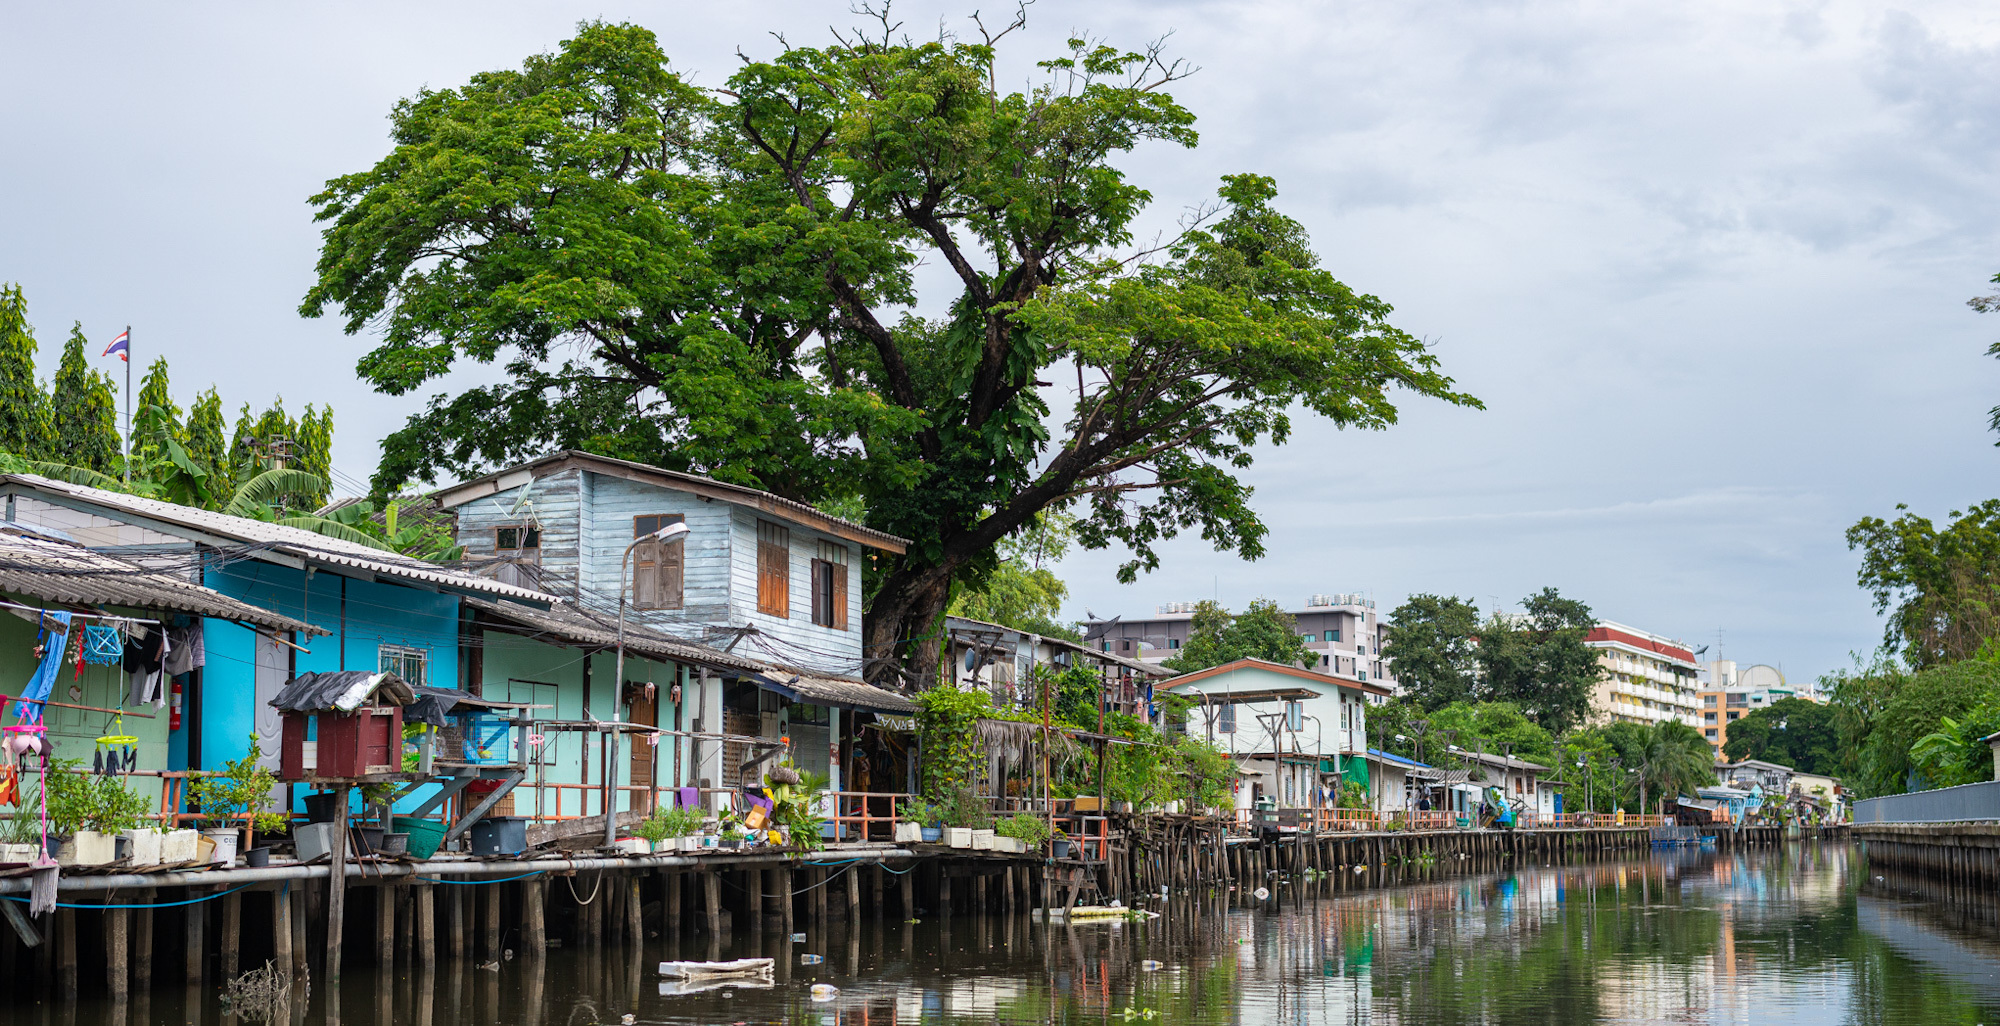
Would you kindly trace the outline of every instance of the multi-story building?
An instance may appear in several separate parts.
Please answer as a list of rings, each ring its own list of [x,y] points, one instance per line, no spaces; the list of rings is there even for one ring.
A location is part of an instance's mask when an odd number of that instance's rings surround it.
[[[1698,722],[1698,665],[1687,643],[1618,623],[1602,621],[1587,635],[1586,644],[1599,652],[1599,662],[1605,671],[1592,696],[1592,713],[1599,721],[1650,724],[1672,719],[1693,726]]]
[[[1701,721],[1699,726],[1712,747],[1717,760],[1722,762],[1729,724],[1746,714],[1785,698],[1806,696],[1798,694],[1786,681],[1782,672],[1768,665],[1758,664],[1739,670],[1733,661],[1719,659],[1700,664],[1698,697]]]
[[[1382,655],[1383,628],[1378,618],[1375,601],[1360,594],[1321,594],[1312,596],[1304,607],[1286,610],[1318,659],[1316,664],[1305,668],[1345,680],[1376,685],[1393,693],[1396,688],[1392,668]],[[1113,655],[1145,662],[1162,662],[1175,656],[1188,640],[1197,602],[1179,602],[1160,605],[1154,617],[1138,619],[1116,618],[1089,623],[1085,641]]]

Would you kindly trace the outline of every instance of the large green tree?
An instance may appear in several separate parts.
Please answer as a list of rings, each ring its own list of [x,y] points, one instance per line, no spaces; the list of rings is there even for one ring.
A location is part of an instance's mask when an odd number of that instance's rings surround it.
[[[1636,771],[1636,781],[1640,791],[1639,810],[1649,813],[1663,811],[1666,798],[1692,793],[1698,787],[1715,783],[1714,765],[1711,746],[1697,729],[1675,720],[1662,720],[1643,728],[1635,760],[1626,767]]]
[[[1478,681],[1477,637],[1480,627],[1478,610],[1470,600],[1418,593],[1392,612],[1385,625],[1383,655],[1392,662],[1399,693],[1427,710],[1472,698]]]
[[[1825,775],[1837,775],[1840,743],[1835,711],[1832,707],[1796,698],[1785,698],[1749,712],[1728,725],[1724,753],[1731,761],[1756,759],[1790,766],[1800,772]]]
[[[318,279],[301,304],[308,317],[338,309],[349,332],[382,332],[358,370],[382,392],[406,395],[469,361],[503,365],[503,383],[436,397],[386,442],[376,490],[574,445],[708,474],[811,502],[860,496],[871,525],[914,540],[908,553],[880,561],[864,626],[874,680],[926,682],[936,662],[936,625],[956,582],[976,583],[996,565],[995,546],[1048,508],[1077,509],[1080,545],[1129,549],[1123,580],[1157,565],[1157,541],[1193,529],[1220,549],[1261,557],[1266,531],[1239,476],[1258,442],[1285,442],[1300,411],[1364,429],[1396,421],[1395,388],[1470,406],[1422,342],[1389,323],[1389,304],[1351,289],[1322,267],[1301,225],[1276,211],[1274,183],[1252,174],[1225,177],[1219,196],[1158,246],[1134,247],[1134,227],[1153,196],[1125,172],[1137,147],[1195,146],[1194,118],[1167,91],[1182,69],[1159,55],[1076,41],[1041,64],[1043,80],[1022,92],[997,87],[996,34],[978,41],[899,39],[889,27],[745,60],[720,89],[700,89],[672,67],[647,29],[588,23],[551,53],[402,101],[392,113],[393,150],[371,169],[333,179],[313,201],[326,226]],[[918,293],[920,264],[949,276],[943,294]]]
[[[185,429],[187,451],[190,458],[208,478],[211,493],[218,501],[227,502],[233,491],[228,454],[224,437],[228,434],[219,393],[212,387],[197,395],[189,409]]]
[[[156,357],[142,379],[137,399],[132,447],[133,459],[142,466],[166,459],[172,444],[186,445],[186,432],[181,423],[182,412],[171,396],[168,364],[165,357]],[[143,417],[139,413],[151,413]]]
[[[107,475],[118,475],[122,468],[122,437],[118,428],[117,385],[104,374],[89,367],[86,354],[87,342],[79,323],[74,326],[62,352],[49,401],[50,417],[50,441],[39,457]]]
[[[35,361],[38,347],[28,320],[24,293],[18,285],[0,285],[0,451],[41,459],[48,447],[48,413],[46,399],[37,380]]]
[[[1949,513],[1950,523],[1940,531],[1929,519],[1907,512],[1907,506],[1898,503],[1897,509],[1904,512],[1893,521],[1866,516],[1846,531],[1848,547],[1863,552],[1858,582],[1872,597],[1878,612],[1888,612],[1883,645],[1891,653],[1899,652],[1913,668],[1921,669],[1975,656],[1988,639],[2000,637],[2000,498]]]
[[[1058,512],[1048,510],[1025,530],[1001,542],[999,564],[975,586],[966,587],[953,597],[950,613],[1037,634],[1077,641],[1082,639],[1074,624],[1057,620],[1069,587],[1055,572],[1052,565],[1064,557],[1074,538],[1072,519]]]
[[[1593,613],[1585,603],[1561,596],[1553,587],[1523,599],[1523,613],[1492,616],[1480,630],[1477,649],[1481,680],[1477,695],[1486,701],[1512,702],[1552,734],[1562,734],[1589,718],[1592,691],[1604,674],[1596,651],[1586,645],[1586,636],[1597,625]]]
[[[1206,600],[1198,603],[1190,625],[1190,636],[1176,655],[1162,663],[1166,668],[1187,672],[1219,665],[1245,658],[1255,658],[1287,665],[1315,666],[1318,658],[1298,632],[1296,620],[1272,599],[1258,599],[1252,601],[1242,614],[1231,614],[1218,603]]]

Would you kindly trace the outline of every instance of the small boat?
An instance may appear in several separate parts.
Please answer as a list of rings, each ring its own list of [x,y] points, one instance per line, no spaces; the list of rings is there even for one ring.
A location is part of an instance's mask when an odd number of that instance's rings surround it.
[[[1121,906],[1077,906],[1069,908],[1033,909],[1034,918],[1065,919],[1072,921],[1087,920],[1142,920],[1160,917],[1158,913]]]
[[[734,977],[767,976],[773,974],[775,959],[767,958],[749,958],[726,961],[667,961],[659,963],[658,972],[663,977],[692,980]]]
[[[663,980],[658,983],[658,994],[662,997],[683,996],[729,989],[744,990],[772,989],[774,985],[772,978],[758,975],[743,976],[724,976],[693,979],[677,979]]]

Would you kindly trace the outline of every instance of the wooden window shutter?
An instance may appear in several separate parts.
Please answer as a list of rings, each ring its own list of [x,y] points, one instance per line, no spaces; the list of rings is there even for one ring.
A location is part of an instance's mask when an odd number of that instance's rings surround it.
[[[789,617],[789,581],[790,547],[789,529],[779,525],[759,521],[757,525],[758,547],[758,612],[782,618]]]
[[[810,564],[811,570],[811,593],[812,599],[811,618],[813,623],[821,625],[829,624],[830,613],[827,590],[823,583],[827,578],[827,564],[819,559],[813,559]]]
[[[829,622],[833,629],[844,631],[848,629],[848,571],[846,566],[837,564],[827,564],[832,583],[831,594],[831,616]]]

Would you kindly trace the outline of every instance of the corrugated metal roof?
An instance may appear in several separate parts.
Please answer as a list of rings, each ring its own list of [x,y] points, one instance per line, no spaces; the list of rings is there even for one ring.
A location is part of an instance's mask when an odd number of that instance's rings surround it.
[[[578,607],[566,606],[543,610],[511,602],[498,602],[477,598],[464,598],[463,602],[469,607],[537,634],[553,638],[561,644],[610,649],[617,644],[617,627]],[[625,626],[625,646],[628,652],[647,658],[705,665],[720,669],[756,672],[768,669],[768,664],[701,644],[667,636],[630,622]]]
[[[498,479],[522,472],[532,473],[551,464],[570,462],[598,464],[600,470],[613,468],[632,474],[651,478],[667,488],[679,485],[716,491],[747,505],[760,506],[774,513],[791,513],[809,525],[815,520],[823,521],[855,536],[854,540],[896,553],[905,552],[910,541],[836,516],[808,504],[764,491],[703,476],[577,450],[562,450],[552,454],[437,490],[434,495],[440,503],[454,506],[503,490]],[[480,489],[480,485],[491,485],[490,490]]]
[[[329,632],[136,563],[70,543],[20,533],[18,529],[0,530],[0,591],[52,603],[89,606],[104,605],[214,617],[281,631],[295,631],[310,635],[325,635]]]
[[[913,701],[901,695],[854,679],[824,677],[794,672],[773,671],[763,674],[778,690],[790,692],[795,699],[811,704],[833,706],[896,714],[914,713],[918,707]]]
[[[250,544],[269,544],[274,550],[310,561],[351,567],[389,578],[420,583],[460,592],[480,592],[537,604],[554,604],[560,600],[554,596],[439,566],[401,554],[321,535],[307,530],[24,474],[0,475],[0,482],[17,483],[37,491],[93,505],[124,515]]]

